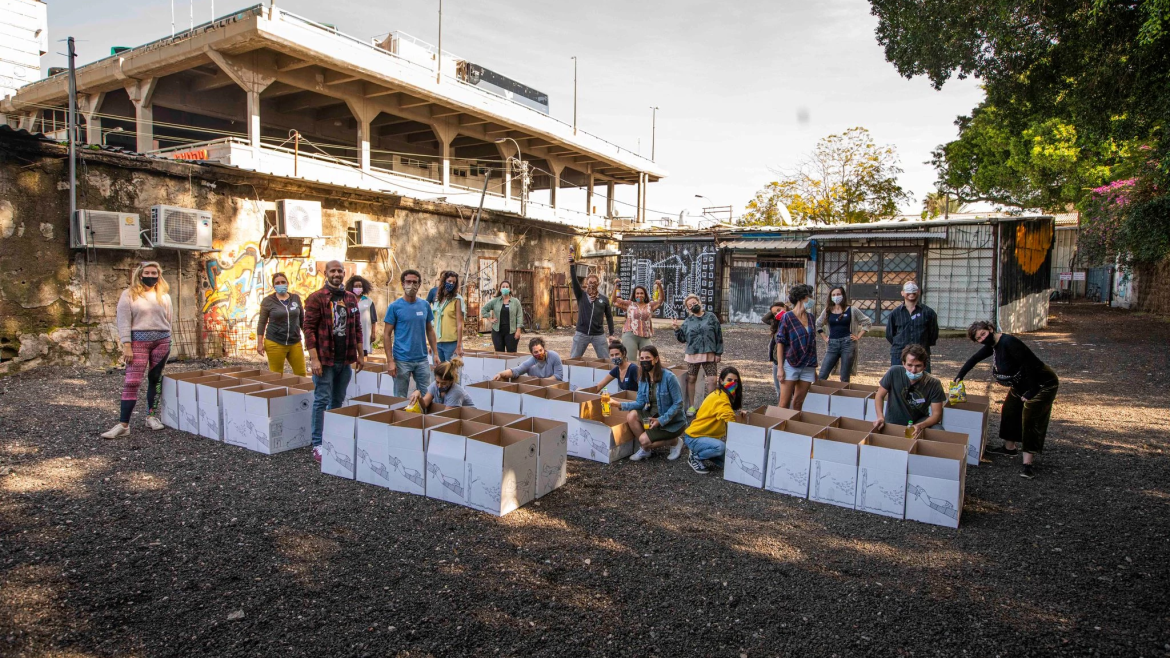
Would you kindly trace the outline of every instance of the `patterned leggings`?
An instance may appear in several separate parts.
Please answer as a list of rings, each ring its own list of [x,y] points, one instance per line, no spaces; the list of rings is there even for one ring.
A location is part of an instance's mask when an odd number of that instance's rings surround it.
[[[148,384],[147,397],[148,413],[153,415],[156,411],[156,405],[161,386],[162,372],[169,354],[172,339],[168,337],[159,340],[141,341],[132,341],[133,362],[127,366],[125,373],[125,381],[121,399],[121,422],[128,423],[137,400],[139,388],[145,376]]]

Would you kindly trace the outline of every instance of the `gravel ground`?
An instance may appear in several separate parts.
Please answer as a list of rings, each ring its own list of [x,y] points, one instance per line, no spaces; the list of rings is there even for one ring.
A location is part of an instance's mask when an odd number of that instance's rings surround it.
[[[122,373],[46,368],[0,381],[0,654],[20,656],[323,655],[714,655],[1170,655],[1170,457],[1170,416],[1166,392],[1170,323],[1095,306],[1061,306],[1049,328],[1026,339],[1061,374],[1062,386],[1038,479],[1019,478],[1019,459],[999,458],[968,471],[962,527],[956,531],[817,504],[696,475],[682,461],[604,464],[570,459],[568,486],[502,519],[459,507],[320,475],[305,450],[266,457],[170,430],[149,433],[136,422],[131,438],[106,443],[95,436],[114,421]],[[727,350],[746,377],[749,404],[773,402],[763,326],[727,329]],[[944,339],[936,351],[937,371],[952,375],[974,347],[964,339]],[[885,342],[866,338],[861,381],[875,383],[884,370]],[[668,361],[681,359],[677,344],[663,331]],[[970,378],[991,392],[985,364]],[[567,351],[568,334],[550,335],[551,347]]]

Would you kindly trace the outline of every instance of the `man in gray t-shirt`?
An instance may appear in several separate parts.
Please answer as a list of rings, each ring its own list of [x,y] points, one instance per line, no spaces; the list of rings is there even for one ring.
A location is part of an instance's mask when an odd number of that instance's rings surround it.
[[[941,382],[925,371],[928,355],[921,345],[909,345],[902,352],[902,365],[892,366],[882,378],[874,402],[877,417],[874,424],[874,431],[880,431],[885,424],[905,428],[910,422],[914,424],[914,438],[921,438],[923,429],[933,426],[941,422],[943,410],[947,397]]]
[[[562,362],[558,354],[545,348],[543,339],[534,336],[529,342],[529,349],[532,356],[517,367],[502,371],[492,378],[496,381],[527,375],[540,378],[553,377],[560,381],[564,380]]]

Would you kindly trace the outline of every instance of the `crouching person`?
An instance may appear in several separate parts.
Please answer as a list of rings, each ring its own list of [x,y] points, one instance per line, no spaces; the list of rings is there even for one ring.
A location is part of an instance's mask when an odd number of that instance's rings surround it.
[[[727,424],[736,420],[737,417],[746,419],[747,412],[742,409],[743,390],[738,371],[733,367],[727,367],[722,370],[719,376],[719,387],[706,396],[693,420],[684,433],[683,440],[690,453],[688,463],[697,474],[708,474],[708,462],[719,468],[723,467],[726,446]]]
[[[882,378],[874,402],[876,417],[872,431],[880,431],[887,423],[906,428],[906,438],[921,439],[923,430],[941,423],[946,397],[942,382],[926,371],[929,355],[925,348],[916,344],[910,344],[901,351],[901,366],[892,366]],[[884,404],[888,398],[888,407]]]
[[[652,345],[646,345],[639,351],[639,371],[641,375],[638,387],[637,399],[632,402],[623,402],[620,406],[621,411],[628,411],[627,423],[639,440],[639,449],[630,457],[630,461],[640,461],[650,457],[655,448],[669,447],[668,460],[676,460],[681,454],[683,442],[680,436],[686,426],[682,389],[674,374],[662,367],[658,349]]]
[[[434,402],[451,407],[474,406],[473,401],[459,383],[459,372],[463,365],[462,359],[457,356],[452,356],[446,361],[439,363],[434,370],[434,380],[428,387],[425,394],[417,390],[413,391],[409,397],[409,407],[418,402],[423,411],[429,411]]]

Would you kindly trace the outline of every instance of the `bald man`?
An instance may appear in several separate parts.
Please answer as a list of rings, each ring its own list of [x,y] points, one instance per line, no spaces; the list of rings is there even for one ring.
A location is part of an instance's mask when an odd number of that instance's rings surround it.
[[[363,341],[358,297],[344,288],[345,269],[342,261],[332,260],[326,264],[324,286],[307,297],[304,302],[304,343],[310,357],[310,367],[315,386],[312,422],[313,459],[320,464],[321,456],[322,429],[325,410],[341,407],[344,403],[346,390],[352,376],[351,363],[358,372],[364,368]]]

